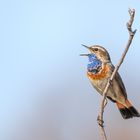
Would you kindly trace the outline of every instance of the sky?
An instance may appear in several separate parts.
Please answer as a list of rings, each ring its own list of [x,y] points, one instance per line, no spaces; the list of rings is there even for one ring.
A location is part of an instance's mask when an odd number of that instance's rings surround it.
[[[139,54],[140,50],[139,44],[140,28],[139,20],[140,14],[139,1],[137,0],[90,0],[30,0],[6,0],[0,2],[0,62],[1,66],[0,73],[0,137],[1,140],[83,140],[96,140],[100,139],[98,126],[96,121],[101,98],[93,88],[86,76],[87,59],[79,56],[82,53],[87,53],[87,51],[81,44],[91,45],[98,44],[105,47],[110,54],[113,64],[116,65],[121,55],[125,48],[128,38],[128,32],[126,28],[126,23],[129,19],[128,8],[134,8],[136,12],[135,20],[132,28],[138,30],[134,38],[130,49],[119,71],[123,79],[130,99],[140,112],[139,92],[140,74],[139,75],[140,68],[139,64],[140,58]],[[139,140],[140,136],[139,132],[140,126],[140,122],[138,118],[127,120],[123,120],[119,112],[114,104],[109,102],[104,115],[106,129],[109,139],[114,139],[127,140],[132,139]]]

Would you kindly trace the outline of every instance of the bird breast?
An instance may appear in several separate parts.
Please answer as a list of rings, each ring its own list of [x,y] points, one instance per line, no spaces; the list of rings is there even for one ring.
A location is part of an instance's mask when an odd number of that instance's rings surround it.
[[[110,75],[110,70],[111,70],[110,66],[106,64],[107,65],[103,65],[102,70],[101,68],[99,72],[95,74],[91,72],[90,73],[88,70],[87,75],[91,80],[101,80],[105,78],[108,78]]]

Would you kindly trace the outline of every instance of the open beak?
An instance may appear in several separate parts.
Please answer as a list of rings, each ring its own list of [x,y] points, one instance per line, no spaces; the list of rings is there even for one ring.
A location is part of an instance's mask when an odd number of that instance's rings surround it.
[[[80,54],[80,56],[88,56],[90,54]]]
[[[80,44],[83,46],[88,49],[89,49],[91,48],[83,44]]]
[[[90,50],[90,47],[87,46],[83,44],[80,44],[83,46],[89,50]],[[90,54],[80,54],[80,56],[88,56]]]

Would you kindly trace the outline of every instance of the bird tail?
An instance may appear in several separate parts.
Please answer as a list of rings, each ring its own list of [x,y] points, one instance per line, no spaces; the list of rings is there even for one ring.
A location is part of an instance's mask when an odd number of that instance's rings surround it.
[[[134,117],[140,117],[140,114],[139,113],[132,105],[128,100],[126,100],[125,105],[124,105],[120,103],[116,102],[116,104],[121,114],[124,119],[128,119]]]

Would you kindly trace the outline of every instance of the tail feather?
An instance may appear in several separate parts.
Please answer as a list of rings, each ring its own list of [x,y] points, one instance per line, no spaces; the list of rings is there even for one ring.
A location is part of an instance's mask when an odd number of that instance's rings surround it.
[[[127,107],[117,102],[116,102],[116,104],[121,114],[124,119],[128,119],[133,117],[140,117],[140,115],[139,112],[131,105],[130,102],[127,100],[127,103],[128,105],[127,105]],[[128,104],[129,103],[129,104]]]
[[[135,118],[136,117],[140,117],[140,115],[138,111],[132,106],[130,107],[129,108],[129,109]]]

